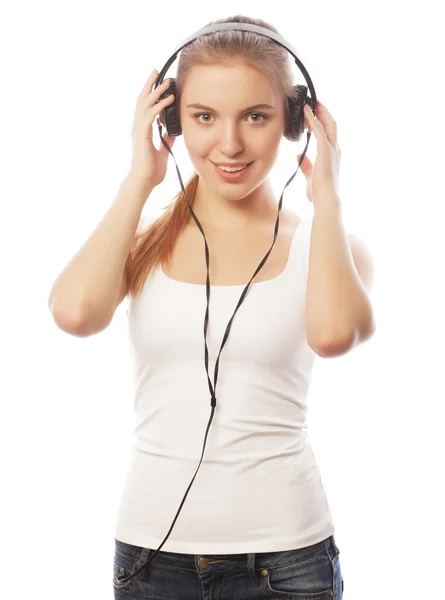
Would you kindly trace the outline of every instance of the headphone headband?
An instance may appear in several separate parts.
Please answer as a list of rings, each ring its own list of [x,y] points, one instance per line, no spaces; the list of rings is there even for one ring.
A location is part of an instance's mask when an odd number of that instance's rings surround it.
[[[295,62],[302,73],[308,86],[311,95],[310,100],[311,109],[314,109],[317,102],[315,89],[309,74],[300,59],[299,59],[293,46],[280,35],[270,29],[247,23],[239,23],[230,22],[211,25],[198,30],[183,40],[176,48],[174,52],[166,62],[160,71],[154,87],[155,90],[162,82],[171,64],[175,61],[180,50],[198,38],[204,35],[223,30],[238,30],[248,32],[253,32],[271,39],[286,49],[294,58]]]

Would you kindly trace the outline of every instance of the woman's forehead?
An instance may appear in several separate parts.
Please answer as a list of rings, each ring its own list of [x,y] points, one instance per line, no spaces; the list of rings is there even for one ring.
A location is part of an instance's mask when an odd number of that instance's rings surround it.
[[[265,74],[249,68],[244,65],[239,65],[235,67],[202,65],[196,65],[188,74],[184,82],[182,94],[182,101],[183,105],[200,104],[217,109],[221,106],[226,106],[232,104],[238,108],[252,106],[256,104],[267,104],[271,106],[277,106],[278,92]]]

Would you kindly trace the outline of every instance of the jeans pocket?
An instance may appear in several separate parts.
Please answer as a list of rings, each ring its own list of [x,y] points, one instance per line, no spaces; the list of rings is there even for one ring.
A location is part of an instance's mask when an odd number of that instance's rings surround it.
[[[261,569],[261,585],[262,591],[265,595],[265,599],[282,597],[287,599],[304,600],[332,600],[334,596],[334,589],[331,562],[328,553],[324,550],[304,560],[290,564]]]
[[[136,559],[121,555],[115,552],[113,564],[113,587],[115,592],[119,594],[125,594],[130,592],[133,588],[136,582],[136,576],[122,584],[121,580],[130,576],[134,569]]]
[[[334,594],[335,600],[339,600],[343,597],[344,583],[342,574],[341,570],[340,559],[340,550],[337,545],[335,541],[334,536],[332,536],[330,545],[326,549],[327,554],[331,563],[334,583]]]
[[[332,565],[333,574],[335,579],[336,571],[340,570],[340,558],[339,560],[340,551],[337,545],[333,536],[332,535],[331,542],[326,550],[327,554]]]

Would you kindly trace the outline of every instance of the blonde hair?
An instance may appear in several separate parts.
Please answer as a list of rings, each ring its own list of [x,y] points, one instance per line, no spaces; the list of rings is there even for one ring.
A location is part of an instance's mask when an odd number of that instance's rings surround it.
[[[181,95],[188,72],[196,65],[220,64],[224,66],[230,66],[241,60],[264,74],[272,81],[283,97],[286,125],[290,119],[289,101],[293,93],[293,75],[288,52],[271,39],[255,33],[236,30],[223,30],[199,37],[180,51],[176,76],[176,103],[179,108]],[[141,291],[147,277],[159,265],[169,262],[178,236],[186,227],[192,217],[187,202],[181,189],[170,204],[163,208],[163,214],[148,226],[146,230],[136,233],[137,243],[128,256],[125,268],[127,273],[128,289],[127,296],[137,296]],[[263,27],[279,34],[276,28],[263,20],[240,15],[236,15],[210,22],[206,26],[228,22],[247,23]],[[200,176],[194,171],[184,186],[191,207]]]

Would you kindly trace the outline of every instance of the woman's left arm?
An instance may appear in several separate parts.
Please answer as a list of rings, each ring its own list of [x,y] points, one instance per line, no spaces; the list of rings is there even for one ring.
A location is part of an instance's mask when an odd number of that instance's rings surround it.
[[[375,331],[375,323],[369,294],[374,276],[372,260],[368,249],[359,237],[346,233],[342,224],[341,207],[335,198],[318,206],[314,213],[311,234],[305,317],[308,344],[322,357],[332,357],[346,353],[355,346],[369,339]]]
[[[305,108],[306,123],[314,133],[317,141],[317,156],[314,166],[306,155],[300,167],[307,179],[307,195],[314,207],[310,245],[305,317],[307,342],[322,357],[332,357],[346,353],[356,345],[369,339],[376,330],[372,307],[368,293],[371,288],[374,275],[372,258],[366,246],[359,237],[345,232],[342,220],[341,203],[338,191],[338,178],[341,153],[337,138],[337,125],[329,112],[321,103],[317,101],[315,117],[309,107]]]

